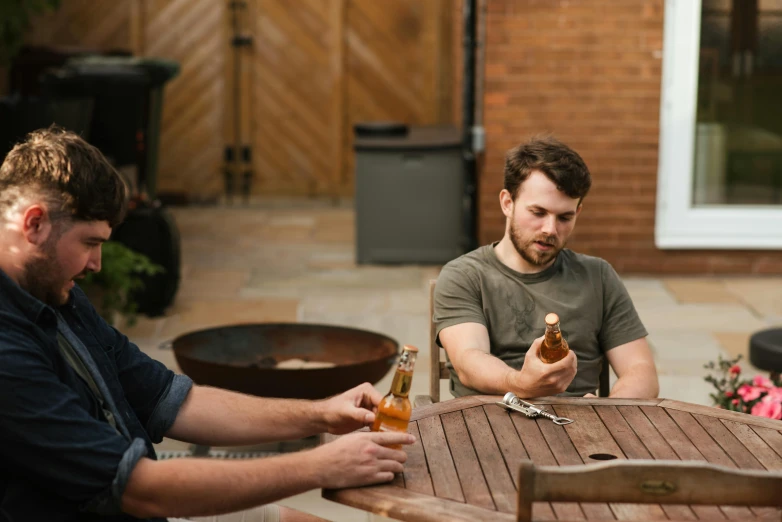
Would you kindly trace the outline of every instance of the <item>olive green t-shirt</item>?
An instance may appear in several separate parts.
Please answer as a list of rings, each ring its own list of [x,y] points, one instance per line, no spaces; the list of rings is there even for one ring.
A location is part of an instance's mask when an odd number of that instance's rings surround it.
[[[434,300],[434,320],[439,343],[439,333],[443,328],[462,323],[473,322],[485,325],[489,333],[491,353],[513,368],[521,369],[527,351],[533,341],[545,332],[544,316],[551,312],[559,314],[562,333],[578,360],[577,375],[562,396],[582,396],[587,393],[595,393],[605,352],[620,345],[645,337],[647,333],[621,280],[609,263],[602,259],[563,249],[550,267],[536,274],[522,274],[504,265],[493,250],[496,243],[483,246],[446,264],[437,279]],[[456,397],[479,393],[462,385],[449,360],[447,365],[451,373],[451,391]]]

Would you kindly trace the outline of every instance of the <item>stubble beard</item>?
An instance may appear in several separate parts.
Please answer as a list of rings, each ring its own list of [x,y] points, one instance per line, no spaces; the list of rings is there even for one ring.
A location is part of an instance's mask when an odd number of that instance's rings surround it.
[[[511,221],[510,228],[510,236],[512,244],[521,257],[532,266],[543,267],[555,259],[559,252],[564,248],[565,244],[559,245],[555,236],[541,235],[533,238],[525,242],[518,228]],[[542,252],[535,249],[534,242],[540,242],[554,246],[552,250]]]

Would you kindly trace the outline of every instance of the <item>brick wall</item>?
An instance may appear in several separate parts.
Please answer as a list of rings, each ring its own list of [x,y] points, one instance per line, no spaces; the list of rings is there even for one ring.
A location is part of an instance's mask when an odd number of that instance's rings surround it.
[[[486,31],[484,121],[488,143],[479,182],[480,199],[479,236],[481,245],[503,237],[504,223],[497,197],[501,189],[505,151],[537,132],[551,132],[580,153],[593,173],[593,185],[569,246],[575,250],[605,258],[621,273],[740,274],[782,274],[782,252],[751,251],[657,250],[654,240],[664,0],[487,0]]]

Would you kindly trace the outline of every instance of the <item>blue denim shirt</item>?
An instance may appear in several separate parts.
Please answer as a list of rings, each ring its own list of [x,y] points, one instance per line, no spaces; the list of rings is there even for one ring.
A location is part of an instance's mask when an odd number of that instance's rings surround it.
[[[0,520],[9,522],[122,521],[137,520],[120,512],[120,500],[131,472],[141,457],[156,458],[152,442],[159,442],[171,426],[192,385],[190,378],[174,373],[142,352],[123,335],[106,323],[97,313],[81,289],[73,288],[67,305],[54,309],[33,297],[0,271]],[[108,423],[94,394],[60,354],[57,338],[58,322],[60,330],[87,365],[117,423],[117,430]]]

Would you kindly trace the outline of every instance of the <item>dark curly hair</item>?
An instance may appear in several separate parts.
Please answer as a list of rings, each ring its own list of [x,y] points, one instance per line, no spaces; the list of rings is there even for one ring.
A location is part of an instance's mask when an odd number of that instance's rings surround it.
[[[509,191],[515,201],[522,184],[534,170],[539,170],[549,178],[561,192],[572,198],[578,198],[582,200],[587,194],[591,186],[591,176],[589,170],[580,155],[563,143],[550,136],[535,136],[528,141],[508,151],[506,158],[504,174],[504,188]]]
[[[107,221],[112,228],[123,220],[127,209],[128,190],[122,178],[100,151],[75,133],[53,126],[30,133],[8,153],[0,169],[0,216],[4,214],[21,197],[33,195],[43,198],[49,207],[52,222],[93,221]]]

